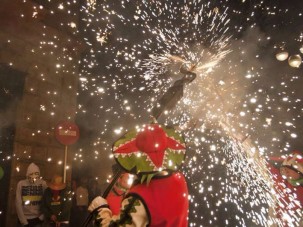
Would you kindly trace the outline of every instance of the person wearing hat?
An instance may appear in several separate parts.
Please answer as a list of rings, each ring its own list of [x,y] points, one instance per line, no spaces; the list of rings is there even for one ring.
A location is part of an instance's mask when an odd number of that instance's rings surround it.
[[[18,217],[18,226],[36,227],[40,227],[42,225],[43,215],[41,208],[41,203],[44,190],[47,188],[46,182],[40,177],[40,169],[36,164],[32,163],[27,167],[26,179],[19,181],[17,185],[16,194],[16,209]]]
[[[145,126],[141,129],[134,129],[127,133],[120,139],[114,143],[113,151],[115,158],[118,163],[125,171],[136,175],[136,180],[127,193],[122,201],[119,215],[114,215],[110,208],[106,199],[99,196],[94,199],[88,208],[91,213],[97,212],[96,222],[102,227],[113,226],[125,226],[129,227],[133,226],[166,227],[188,227],[188,192],[186,180],[182,173],[178,171],[185,157],[185,146],[183,138],[172,129],[153,123]]]
[[[47,227],[65,227],[69,226],[69,221],[71,205],[71,193],[66,190],[66,184],[62,182],[62,177],[58,175],[54,175],[50,182],[48,182],[48,187],[45,191],[43,197],[42,208],[45,218],[45,222]]]
[[[303,222],[302,217],[298,216],[300,220],[299,222],[294,218],[292,214],[303,211],[302,206],[303,208],[303,153],[299,151],[293,151],[292,153],[286,156],[286,158],[282,159],[282,163],[278,169],[273,166],[269,166],[270,171],[272,174],[275,185],[275,189],[278,196],[279,200],[276,207],[274,208],[275,212],[271,211],[271,212],[277,214],[275,215],[271,214],[278,224],[280,222],[280,226],[292,226],[295,222],[299,226],[303,226]],[[275,224],[270,226],[276,226]]]

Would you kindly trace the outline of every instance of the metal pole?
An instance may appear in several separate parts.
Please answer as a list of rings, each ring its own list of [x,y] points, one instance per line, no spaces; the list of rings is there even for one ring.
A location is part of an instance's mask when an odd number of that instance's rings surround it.
[[[64,161],[64,169],[63,182],[66,183],[66,173],[67,159],[67,146],[65,146]]]

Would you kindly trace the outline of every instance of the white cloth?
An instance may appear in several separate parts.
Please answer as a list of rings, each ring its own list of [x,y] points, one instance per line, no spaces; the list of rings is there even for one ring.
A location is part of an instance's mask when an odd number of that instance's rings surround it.
[[[40,208],[41,204],[41,201],[44,191],[47,187],[47,185],[45,181],[41,179],[36,180],[34,183],[30,183],[28,179],[26,179],[18,182],[16,190],[16,198],[15,202],[16,206],[16,210],[18,218],[21,224],[25,225],[28,224],[27,219],[39,218],[43,221],[43,215]],[[37,166],[31,165],[30,165],[27,171],[27,174],[29,174],[33,171],[37,171]],[[30,167],[34,167],[33,169]]]
[[[109,204],[107,202],[107,200],[100,196],[97,196],[90,204],[88,208],[88,211],[91,212],[95,210],[97,208],[103,205]]]
[[[101,226],[104,227],[108,227],[112,221],[113,222],[119,223],[119,226],[128,227],[146,227],[149,223],[149,219],[145,207],[140,199],[134,199],[136,200],[132,203],[132,207],[129,213],[131,219],[130,222],[126,221],[126,223],[121,223],[119,219],[123,216],[121,214],[125,211],[124,209],[128,206],[133,199],[134,198],[130,196],[122,201],[122,209],[119,215],[115,216],[111,216],[111,211],[107,208],[103,208],[99,209],[98,217],[102,219]]]

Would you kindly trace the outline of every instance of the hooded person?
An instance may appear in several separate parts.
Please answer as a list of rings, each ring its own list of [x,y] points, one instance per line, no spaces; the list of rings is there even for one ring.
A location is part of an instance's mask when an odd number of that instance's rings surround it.
[[[41,205],[43,193],[47,186],[45,181],[41,179],[40,174],[40,169],[36,164],[32,163],[27,167],[26,179],[19,181],[17,185],[16,194],[16,208],[17,214],[19,221],[19,225],[23,226],[34,227],[38,227],[42,225],[43,215],[41,209]]]
[[[45,218],[46,226],[49,227],[53,226],[54,227],[58,227],[69,226],[69,223],[72,198],[71,192],[66,190],[66,184],[62,182],[62,177],[58,175],[54,175],[50,182],[47,183],[48,187],[45,191],[43,197],[42,208]]]
[[[181,172],[178,171],[181,165],[184,161],[185,153],[185,146],[183,138],[172,129],[156,124],[149,124],[140,129],[135,129],[128,132],[120,139],[114,143],[113,151],[116,161],[125,171],[136,175],[136,180],[123,199],[121,205],[121,209],[119,215],[112,215],[112,211],[108,207],[106,199],[99,197],[95,198],[89,207],[89,211],[98,213],[97,219],[101,219],[100,226],[147,226],[154,227],[158,226],[173,227],[187,227],[188,223],[188,191],[185,179]]]

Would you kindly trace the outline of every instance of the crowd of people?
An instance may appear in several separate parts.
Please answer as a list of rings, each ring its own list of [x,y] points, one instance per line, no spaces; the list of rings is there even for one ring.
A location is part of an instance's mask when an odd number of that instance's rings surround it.
[[[18,218],[17,226],[38,227],[78,227],[82,225],[89,213],[88,208],[89,203],[97,196],[100,195],[101,191],[97,181],[93,179],[81,178],[77,183],[75,180],[73,185],[69,188],[63,181],[62,176],[55,174],[49,182],[44,181],[40,175],[39,167],[36,164],[32,163],[27,167],[26,179],[19,181],[17,185],[16,194],[16,210]]]

